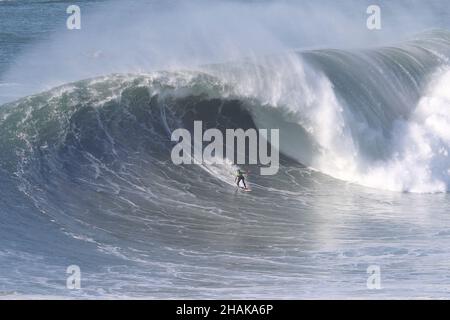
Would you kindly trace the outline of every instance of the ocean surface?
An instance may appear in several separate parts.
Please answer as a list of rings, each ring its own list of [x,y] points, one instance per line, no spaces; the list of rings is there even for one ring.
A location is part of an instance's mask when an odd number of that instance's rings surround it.
[[[450,7],[448,1],[381,1],[382,30],[370,31],[366,26],[368,1],[177,1],[10,1],[0,1],[0,298],[90,298],[322,299],[450,298]],[[259,165],[237,166],[228,158],[222,164],[174,165],[171,159],[171,134],[177,127],[192,130],[194,120],[202,120],[205,129],[280,129],[280,170],[275,176],[259,176]],[[66,30],[67,6],[78,3],[82,11],[81,30]],[[247,180],[253,192],[240,192],[233,183],[237,168],[250,171]],[[75,265],[81,269],[81,289],[69,289],[67,267]],[[379,268],[379,288],[368,285],[373,267]]]

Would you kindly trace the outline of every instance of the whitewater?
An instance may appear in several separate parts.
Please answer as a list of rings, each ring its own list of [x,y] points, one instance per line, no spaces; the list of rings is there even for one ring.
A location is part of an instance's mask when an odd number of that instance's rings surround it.
[[[421,21],[416,32],[393,39],[379,39],[373,44],[340,46],[323,36],[328,45],[317,45],[317,37],[305,38],[305,48],[289,47],[245,14],[266,17],[267,9],[289,18],[293,4],[288,1],[282,4],[249,4],[217,2],[217,7],[199,2],[180,17],[177,7],[151,5],[152,13],[143,9],[128,28],[138,39],[154,40],[155,48],[127,39],[124,31],[116,31],[122,45],[83,30],[98,41],[98,48],[81,36],[56,32],[48,40],[35,33],[31,44],[23,35],[7,31],[0,34],[0,151],[0,298],[282,298],[448,298],[450,255],[450,157],[450,31],[432,20]],[[201,121],[205,129],[280,129],[280,171],[274,176],[258,176],[260,165],[237,166],[233,160],[179,167],[171,162],[171,133],[180,127],[193,131],[194,121]],[[185,52],[169,26],[170,44],[151,31],[141,38],[147,15],[169,19],[206,19],[222,47],[215,51],[218,41]],[[247,32],[234,42],[213,20],[238,7],[256,33],[264,36],[264,45],[244,41]],[[63,3],[9,1],[0,3],[0,15],[47,6],[47,18],[56,16]],[[67,266],[78,265],[82,271],[81,290],[66,289]],[[237,168],[248,170],[252,193],[240,193],[233,184]],[[381,290],[371,290],[367,287],[367,267],[380,266]],[[150,5],[137,3],[119,14],[120,2],[108,9],[108,19],[127,18],[127,13]],[[65,59],[61,49],[76,39],[82,41],[72,49],[86,51],[81,55]],[[91,1],[87,8],[93,12],[105,10],[109,1]],[[20,55],[12,45],[25,41]],[[33,59],[45,54],[53,63]],[[323,14],[341,17],[345,14],[334,11]],[[276,31],[287,35],[287,31],[277,25]],[[167,47],[178,53],[167,56]],[[95,22],[90,16],[86,29]],[[435,2],[448,9],[445,2]]]

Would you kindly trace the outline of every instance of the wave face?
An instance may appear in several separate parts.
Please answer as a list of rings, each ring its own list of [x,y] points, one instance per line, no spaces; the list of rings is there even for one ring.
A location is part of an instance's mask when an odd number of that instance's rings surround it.
[[[449,138],[447,132],[449,121],[448,101],[450,97],[446,89],[450,76],[447,63],[450,47],[450,34],[443,31],[434,31],[399,46],[357,51],[321,50],[297,53],[225,65],[210,65],[195,71],[177,72],[163,72],[140,76],[116,75],[77,82],[6,105],[2,108],[0,128],[3,170],[17,177],[23,191],[33,195],[29,188],[49,188],[48,193],[66,197],[65,193],[57,190],[66,182],[81,186],[91,184],[114,190],[115,185],[132,184],[130,179],[117,177],[117,173],[129,167],[141,167],[153,182],[165,178],[161,170],[170,159],[170,133],[179,126],[191,129],[193,120],[204,120],[209,127],[232,128],[280,128],[281,154],[333,177],[367,186],[398,191],[423,192],[447,192],[449,187]],[[144,173],[137,171],[128,178],[140,179]],[[179,181],[188,178],[176,173]]]

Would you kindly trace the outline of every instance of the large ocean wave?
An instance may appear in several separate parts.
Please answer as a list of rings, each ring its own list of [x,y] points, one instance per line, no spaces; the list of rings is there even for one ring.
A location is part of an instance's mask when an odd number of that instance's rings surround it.
[[[111,75],[69,84],[7,104],[1,109],[0,138],[3,171],[16,176],[22,191],[32,188],[59,188],[58,179],[74,181],[80,184],[99,184],[102,169],[110,176],[107,188],[115,189],[115,184],[130,184],[126,177],[116,178],[117,172],[130,165],[131,160],[142,163],[141,169],[157,174],[153,167],[170,161],[170,132],[179,127],[191,128],[194,120],[204,120],[208,127],[231,128],[280,128],[280,153],[302,164],[339,179],[371,187],[397,191],[420,192],[447,192],[450,185],[448,152],[450,141],[446,128],[450,125],[449,95],[447,90],[450,74],[448,63],[450,36],[447,31],[432,31],[419,36],[414,40],[390,47],[359,50],[320,50],[297,52],[225,64],[204,66],[197,69],[136,75]],[[181,184],[186,170],[180,169],[175,173]]]

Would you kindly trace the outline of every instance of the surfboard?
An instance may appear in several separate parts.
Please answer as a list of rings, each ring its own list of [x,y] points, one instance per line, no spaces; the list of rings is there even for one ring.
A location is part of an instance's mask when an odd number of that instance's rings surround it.
[[[244,188],[240,187],[240,190],[244,192],[251,192],[252,190],[248,188]]]

